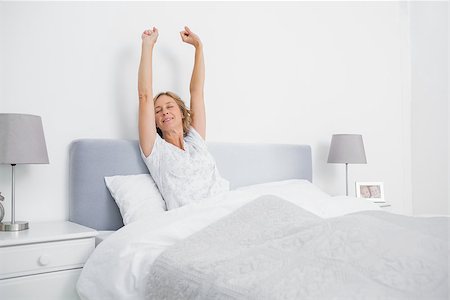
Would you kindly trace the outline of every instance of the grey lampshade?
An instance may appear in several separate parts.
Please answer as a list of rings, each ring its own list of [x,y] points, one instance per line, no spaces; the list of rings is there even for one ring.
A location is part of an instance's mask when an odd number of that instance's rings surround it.
[[[363,164],[367,163],[364,147],[362,136],[358,134],[336,134],[332,136],[328,159],[328,163],[344,163],[359,164]]]
[[[43,129],[41,117],[39,116],[24,114],[16,114],[0,113],[0,164],[48,164],[49,162]]]

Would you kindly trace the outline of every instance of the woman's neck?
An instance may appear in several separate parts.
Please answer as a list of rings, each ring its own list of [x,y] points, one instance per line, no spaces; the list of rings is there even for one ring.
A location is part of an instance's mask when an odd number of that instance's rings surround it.
[[[166,142],[170,143],[179,148],[185,151],[184,146],[183,132],[181,129],[181,132],[177,130],[170,130],[172,131],[163,132],[163,137]]]

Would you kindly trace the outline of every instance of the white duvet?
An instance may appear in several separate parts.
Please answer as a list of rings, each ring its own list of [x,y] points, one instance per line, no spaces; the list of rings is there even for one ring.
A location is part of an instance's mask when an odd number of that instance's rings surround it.
[[[181,207],[164,213],[151,219],[138,221],[127,225],[112,234],[97,247],[86,263],[76,287],[81,299],[145,299],[145,288],[150,268],[156,257],[168,247],[198,231],[234,211],[243,205],[260,196],[270,194],[280,197],[305,209],[321,217],[326,218],[334,217],[358,211],[380,209],[377,205],[369,201],[352,197],[331,197],[306,180],[290,180],[250,186],[225,193],[201,202]]]

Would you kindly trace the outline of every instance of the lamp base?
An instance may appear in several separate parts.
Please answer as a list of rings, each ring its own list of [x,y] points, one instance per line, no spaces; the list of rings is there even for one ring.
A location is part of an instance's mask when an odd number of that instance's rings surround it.
[[[13,223],[9,222],[4,222],[0,223],[0,231],[18,231],[25,230],[29,229],[29,223],[25,221],[17,221]]]

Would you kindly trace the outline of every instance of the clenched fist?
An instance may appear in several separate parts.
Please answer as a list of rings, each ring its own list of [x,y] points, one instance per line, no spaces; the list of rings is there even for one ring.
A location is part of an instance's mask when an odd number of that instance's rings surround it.
[[[193,45],[195,47],[201,46],[201,41],[199,37],[194,33],[186,26],[185,26],[183,31],[180,32],[181,37],[183,42]]]
[[[144,44],[152,46],[156,43],[158,36],[158,29],[155,27],[152,28],[154,29],[149,29],[144,31],[141,36],[143,43]]]

